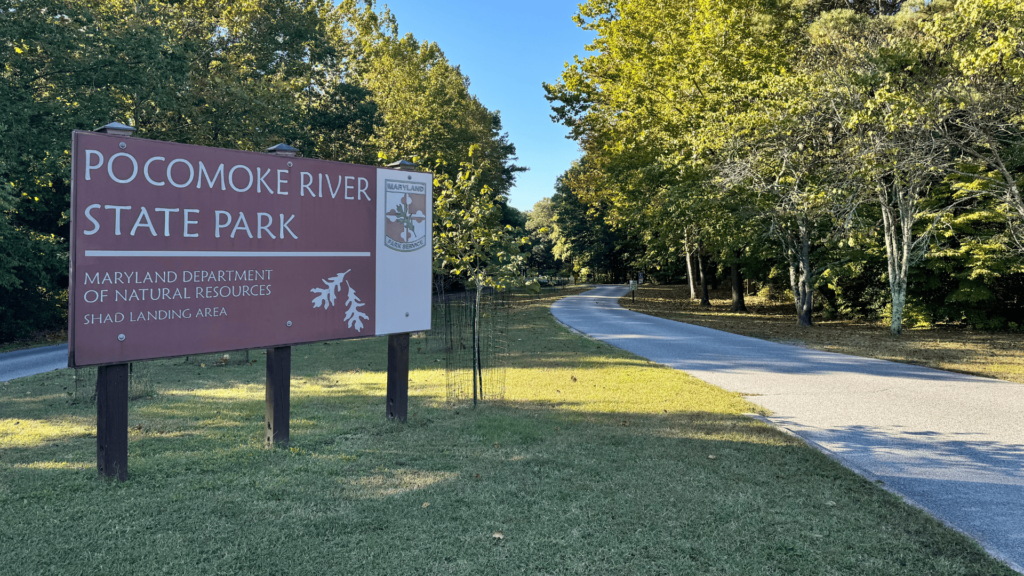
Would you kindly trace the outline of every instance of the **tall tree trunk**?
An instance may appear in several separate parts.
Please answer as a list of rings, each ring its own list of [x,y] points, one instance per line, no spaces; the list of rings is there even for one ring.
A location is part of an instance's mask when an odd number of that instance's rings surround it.
[[[744,295],[742,274],[738,261],[734,261],[731,266],[732,278],[732,312],[747,312]]]
[[[686,254],[687,275],[690,293],[690,299],[693,300],[697,299],[696,287],[695,283],[694,268],[692,264],[692,254],[688,238],[688,232],[684,232],[684,247]]]
[[[711,307],[709,296],[706,267],[706,260],[702,253],[702,246],[698,243],[697,252],[697,259],[701,285],[701,299],[699,305],[701,307]]]
[[[791,291],[793,295],[795,309],[799,324],[801,305],[801,299],[800,294],[801,288],[798,281],[799,273],[799,262],[796,253],[789,253],[789,271]]]
[[[910,261],[912,257],[913,232],[912,227],[917,215],[912,203],[901,197],[899,189],[893,191],[897,205],[894,209],[884,188],[879,188],[879,198],[883,219],[883,227],[888,265],[887,269],[891,295],[891,317],[890,330],[892,335],[899,336],[902,332],[902,325],[907,297],[907,289]]]
[[[813,287],[813,270],[810,260],[810,232],[806,222],[802,220],[799,224],[799,238],[797,250],[795,254],[796,258],[795,266],[791,263],[791,283],[793,291],[799,326],[812,326],[813,303],[812,299]]]

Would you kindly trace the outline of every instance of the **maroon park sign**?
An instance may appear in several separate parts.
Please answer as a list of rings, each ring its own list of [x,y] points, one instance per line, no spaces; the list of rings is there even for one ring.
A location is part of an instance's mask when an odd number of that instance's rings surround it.
[[[69,298],[69,366],[109,365],[137,360],[425,330],[430,328],[431,227],[431,178],[430,174],[295,157],[205,147],[90,132],[73,133],[70,293]]]

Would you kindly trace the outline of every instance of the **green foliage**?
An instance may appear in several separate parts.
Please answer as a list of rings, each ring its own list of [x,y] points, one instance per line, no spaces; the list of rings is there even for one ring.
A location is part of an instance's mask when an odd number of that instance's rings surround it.
[[[27,331],[56,328],[63,320],[60,313],[52,314],[66,291],[71,131],[90,130],[114,120],[136,126],[138,137],[257,151],[280,142],[291,143],[308,157],[368,164],[401,157],[439,165],[451,179],[474,149],[480,182],[496,192],[495,201],[508,211],[504,197],[521,168],[513,164],[516,150],[502,131],[500,117],[468,93],[468,80],[433,43],[419,43],[410,35],[398,36],[396,20],[386,11],[376,12],[373,2],[345,1],[336,6],[329,0],[178,0],[0,0],[0,171],[0,185],[4,186],[2,253],[9,254],[2,266],[6,278],[13,274],[19,283],[4,282],[0,313],[5,320],[0,340],[25,336]]]
[[[449,177],[442,168],[437,171],[434,184],[436,195],[433,212],[435,222],[433,242],[435,262],[442,270],[457,276],[463,276],[475,289],[475,304],[473,308],[473,402],[475,407],[478,399],[478,383],[482,383],[480,331],[481,296],[485,286],[503,288],[517,280],[522,260],[518,248],[526,238],[515,238],[512,225],[501,226],[505,197],[482,182],[486,170],[472,161],[463,162],[454,179]],[[471,157],[477,147],[471,147],[468,153]]]
[[[525,227],[528,237],[524,250],[526,254],[526,267],[535,274],[544,275],[556,275],[562,272],[561,267],[554,257],[554,246],[557,239],[556,236],[552,198],[543,198],[535,204],[532,210],[528,212]]]
[[[481,181],[485,170],[471,162],[463,162],[455,178],[449,177],[444,170],[438,170],[435,179],[435,198],[433,210],[435,225],[433,245],[436,265],[455,275],[464,277],[476,286],[501,286],[517,276],[521,259],[518,248],[523,239],[513,236],[514,229],[509,225],[501,226],[504,198]]]
[[[45,236],[15,224],[11,209],[15,203],[11,187],[7,185],[0,185],[0,341],[12,340],[46,327],[59,326],[66,316],[67,291],[58,287],[66,284],[68,265],[65,244],[53,236]]]
[[[397,23],[388,11],[378,15],[370,11],[353,11],[352,18],[363,32],[353,41],[360,55],[352,68],[352,74],[360,85],[371,91],[381,118],[373,133],[372,142],[382,159],[391,160],[402,158],[428,163],[455,180],[459,168],[469,157],[472,148],[475,164],[480,171],[479,181],[500,194],[506,194],[514,182],[515,174],[526,169],[515,165],[515,147],[503,131],[499,112],[487,110],[469,91],[469,79],[449,62],[437,44],[418,40],[411,34],[399,35]]]
[[[898,335],[904,314],[910,323],[949,322],[988,328],[1020,326],[1020,257],[1024,236],[1024,95],[1024,7],[1013,0],[858,1],[805,0],[791,3],[760,0],[637,2],[594,0],[581,5],[576,23],[596,35],[585,57],[576,57],[557,82],[546,86],[556,119],[569,127],[586,154],[564,181],[579,205],[563,201],[559,207],[579,230],[612,230],[604,246],[636,244],[627,260],[630,266],[657,270],[661,279],[679,278],[690,254],[723,266],[740,263],[747,277],[773,287],[789,282],[801,324],[810,324],[814,299],[826,314],[886,319]],[[580,242],[555,245],[561,256],[588,257]]]
[[[553,232],[552,237],[554,241],[552,252],[554,257],[570,266],[574,274],[606,274],[611,281],[625,281],[628,270],[625,258],[628,241],[608,224],[608,209],[599,203],[584,203],[570,186],[569,181],[582,173],[578,166],[561,176],[556,184],[556,192],[551,201]]]

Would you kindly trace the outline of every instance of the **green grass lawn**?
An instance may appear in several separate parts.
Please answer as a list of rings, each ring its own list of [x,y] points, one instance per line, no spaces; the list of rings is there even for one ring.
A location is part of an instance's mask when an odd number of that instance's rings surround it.
[[[547,299],[521,311],[510,336],[517,345],[508,373],[506,400],[473,407],[445,405],[443,361],[419,338],[413,338],[409,422],[403,425],[384,420],[385,338],[295,347],[293,354],[291,448],[272,450],[262,448],[264,356],[256,354],[251,365],[199,365],[179,359],[147,363],[136,368],[149,389],[130,404],[129,481],[120,484],[96,478],[95,404],[68,399],[73,374],[67,370],[0,384],[0,574],[32,574],[644,574],[788,575],[801,574],[910,575],[1015,574],[971,541],[793,439],[741,414],[759,410],[738,396],[567,331],[550,317]]]

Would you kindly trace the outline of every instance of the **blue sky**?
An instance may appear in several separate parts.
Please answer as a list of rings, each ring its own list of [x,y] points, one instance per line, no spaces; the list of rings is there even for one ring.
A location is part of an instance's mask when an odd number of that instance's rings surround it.
[[[571,18],[577,12],[577,3],[570,0],[499,2],[491,0],[391,0],[386,3],[398,20],[400,33],[411,32],[417,39],[437,42],[451,63],[458,65],[471,82],[470,89],[488,109],[500,111],[504,127],[517,149],[519,164],[529,167],[531,171],[518,175],[517,184],[510,194],[510,205],[523,210],[529,210],[536,201],[553,194],[554,181],[581,154],[575,142],[565,139],[566,129],[550,120],[550,107],[545,98],[541,82],[555,82],[566,63],[584,52],[584,47],[593,36],[577,27]]]

